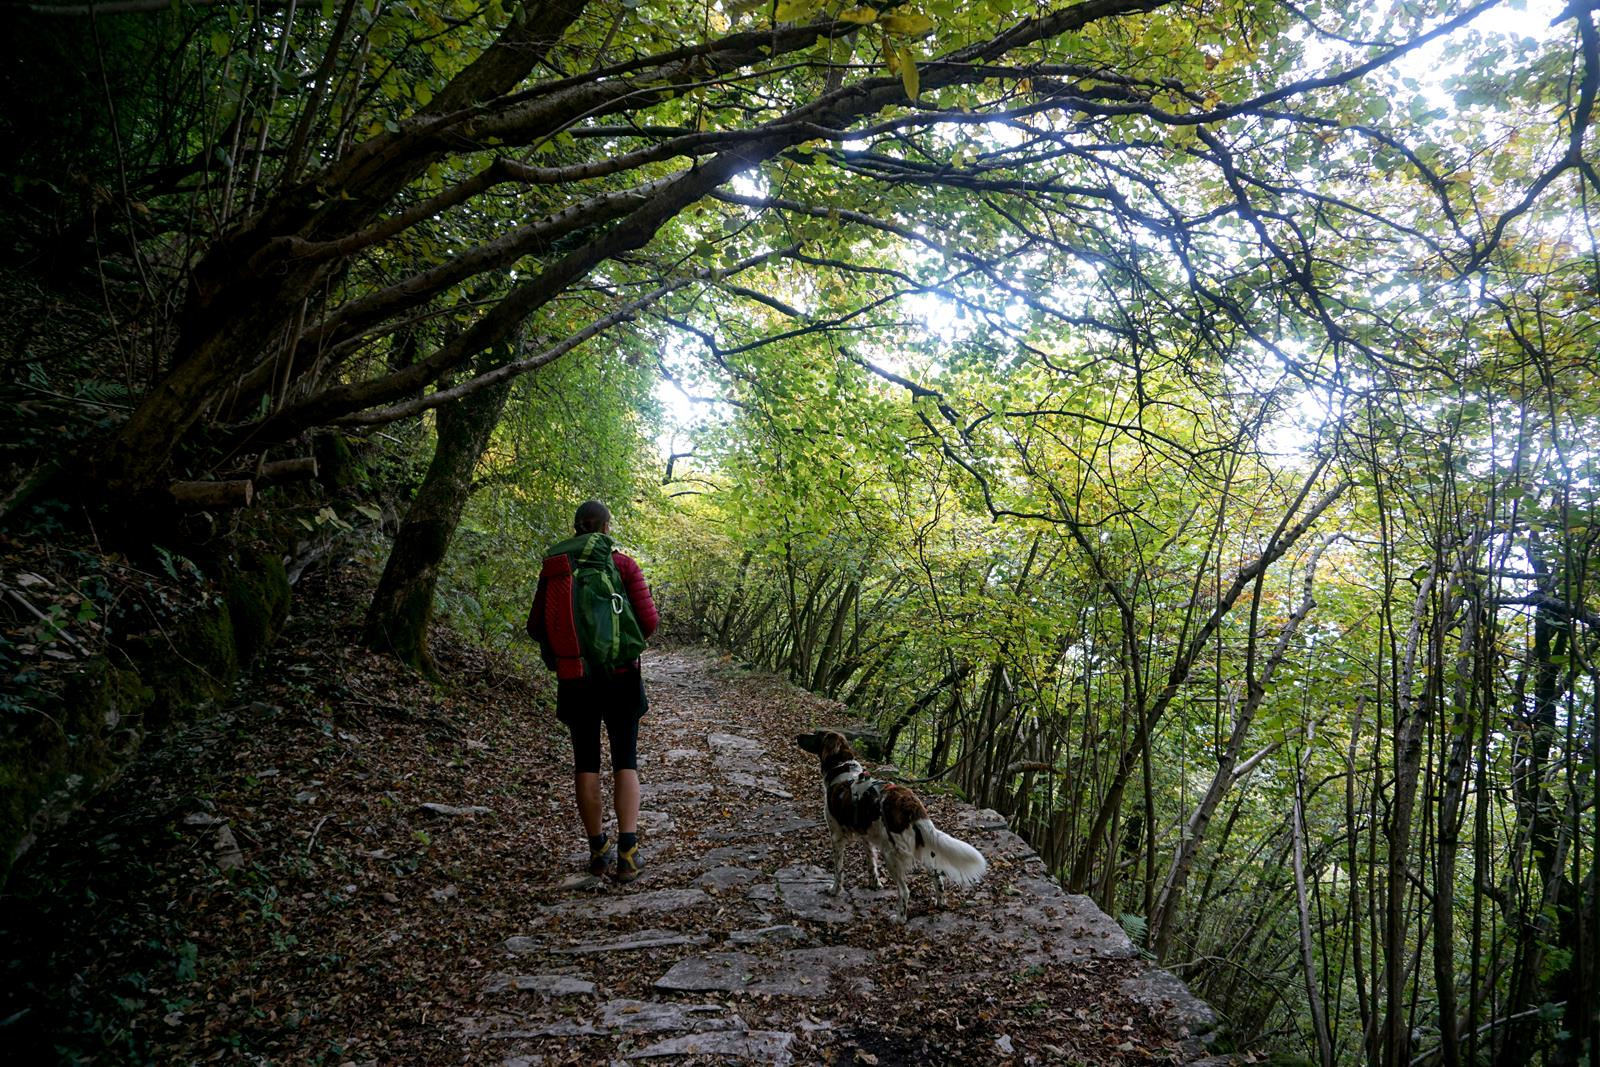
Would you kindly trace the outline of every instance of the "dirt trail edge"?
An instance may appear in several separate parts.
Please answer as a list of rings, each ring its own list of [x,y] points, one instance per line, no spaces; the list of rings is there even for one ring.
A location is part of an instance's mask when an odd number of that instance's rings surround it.
[[[978,887],[949,890],[945,910],[934,909],[927,874],[914,876],[910,923],[894,923],[894,891],[866,889],[864,846],[851,845],[845,896],[827,896],[829,853],[815,761],[793,744],[797,732],[845,722],[841,707],[693,649],[648,655],[645,668],[651,706],[640,736],[641,840],[649,868],[627,888],[587,876],[581,840],[565,855],[548,857],[547,882],[530,886],[525,907],[507,916],[503,942],[481,949],[491,968],[471,1010],[456,1020],[466,1062],[529,1065],[662,1061],[667,1063],[842,1064],[1221,1063],[1218,1017],[1171,975],[1145,962],[1119,926],[1086,897],[1065,893],[1000,815],[946,797],[924,794],[936,824],[982,849],[991,867]]]

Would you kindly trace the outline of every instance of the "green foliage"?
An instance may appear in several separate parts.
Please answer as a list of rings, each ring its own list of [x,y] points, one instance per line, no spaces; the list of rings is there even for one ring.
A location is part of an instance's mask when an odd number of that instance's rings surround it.
[[[590,498],[605,500],[615,514],[615,534],[623,550],[632,551],[637,532],[630,524],[651,495],[650,442],[646,435],[651,406],[648,377],[635,365],[594,354],[563,362],[519,381],[479,470],[480,491],[472,498],[455,537],[440,586],[439,606],[456,627],[489,643],[526,650],[525,622],[545,547],[570,535],[577,505]]]
[[[1300,990],[1312,984],[1336,1017],[1362,1003],[1379,1026],[1339,1025],[1339,1057],[1412,1063],[1416,1034],[1484,1029],[1486,1005],[1535,1020],[1511,1047],[1565,1040],[1533,1010],[1579,964],[1561,896],[1593,881],[1592,816],[1598,456],[1591,11],[1481,17],[1453,3],[1048,5],[1013,0],[682,4],[583,5],[540,62],[467,107],[458,76],[529,15],[516,4],[354,5],[183,8],[85,40],[58,31],[4,76],[32,81],[43,108],[9,117],[23,161],[10,183],[17,213],[48,200],[31,247],[96,252],[93,291],[118,321],[119,360],[52,363],[33,337],[17,342],[17,392],[81,409],[71,421],[41,407],[22,452],[109,430],[146,489],[180,461],[209,471],[343,417],[393,450],[377,480],[412,481],[427,452],[426,392],[520,360],[529,367],[492,442],[440,588],[447,613],[485,640],[517,643],[539,555],[587,496],[611,501],[624,545],[639,544],[677,632],[719,642],[878,719],[908,765],[1009,816],[1069,882],[1129,917],[1250,1033],[1309,1034]],[[653,370],[707,400],[686,459],[657,490]],[[1297,913],[1293,856],[1301,856],[1317,921]],[[321,506],[300,516],[311,533],[349,522]],[[1442,938],[1468,923],[1489,964]],[[29,521],[49,535],[67,514],[45,500]],[[194,637],[208,657],[227,644],[220,629]],[[72,620],[50,615],[37,636],[52,641]],[[687,67],[676,57],[700,47],[725,52]]]

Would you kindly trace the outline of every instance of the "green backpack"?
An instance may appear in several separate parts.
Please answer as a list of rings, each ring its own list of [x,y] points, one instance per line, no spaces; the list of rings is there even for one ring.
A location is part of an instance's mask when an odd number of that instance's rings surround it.
[[[556,585],[547,592],[559,599],[564,570],[570,575],[570,602],[572,631],[582,660],[597,672],[605,672],[624,667],[637,660],[647,646],[621,576],[612,556],[613,545],[609,536],[600,532],[575,536],[548,548],[542,571],[556,579]]]

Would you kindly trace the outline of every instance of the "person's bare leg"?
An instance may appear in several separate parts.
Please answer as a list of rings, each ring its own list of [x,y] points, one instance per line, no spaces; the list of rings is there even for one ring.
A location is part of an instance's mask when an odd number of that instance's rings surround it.
[[[586,835],[591,838],[598,836],[601,832],[603,810],[599,777],[598,773],[588,772],[577,772],[575,776],[576,782],[576,798],[580,816]],[[635,782],[634,818],[637,813],[637,787]]]
[[[636,833],[638,815],[640,804],[640,790],[637,770],[627,769],[614,771],[614,799],[618,822],[618,833]]]

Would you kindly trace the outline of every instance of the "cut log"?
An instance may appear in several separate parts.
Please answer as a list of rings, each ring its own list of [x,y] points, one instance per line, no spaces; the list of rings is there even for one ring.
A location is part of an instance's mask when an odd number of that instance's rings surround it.
[[[306,456],[263,463],[256,475],[256,481],[262,485],[274,485],[288,482],[315,479],[318,474],[318,465],[315,457]]]
[[[179,506],[188,510],[222,510],[246,507],[252,502],[254,494],[254,484],[249,478],[221,481],[192,481],[176,482],[169,486],[168,492]]]

